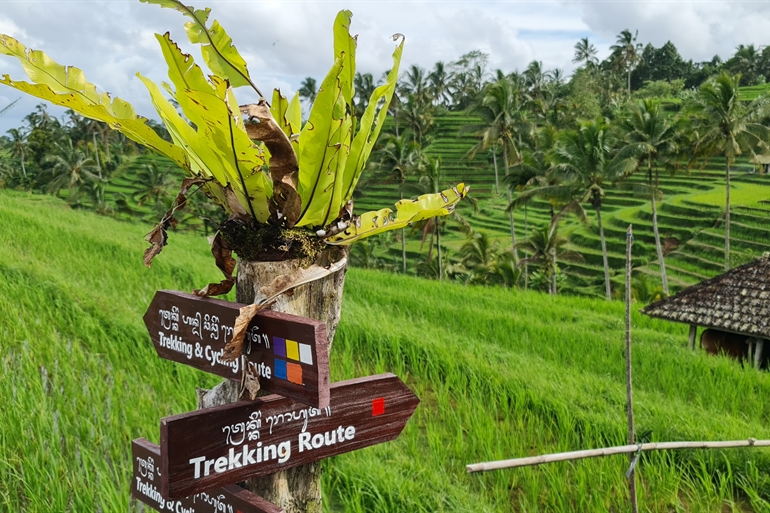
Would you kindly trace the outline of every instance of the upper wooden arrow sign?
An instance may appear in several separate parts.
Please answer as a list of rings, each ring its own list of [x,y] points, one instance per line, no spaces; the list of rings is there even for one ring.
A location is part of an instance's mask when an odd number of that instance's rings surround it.
[[[161,490],[164,496],[174,498],[195,494],[250,478],[274,473],[281,470],[394,439],[399,435],[419,403],[419,399],[392,373],[335,383],[331,387],[330,406],[324,409],[305,408],[286,398],[274,395],[169,417],[161,419]]]
[[[232,338],[234,324],[242,304],[195,296],[176,291],[158,291],[143,318],[159,356],[236,381],[242,380],[243,365],[248,365],[259,376],[260,386],[265,391],[278,394],[317,408],[325,408],[329,403],[328,343],[325,324],[319,321],[267,310],[260,311],[248,327],[243,357],[232,362],[220,361],[226,342]]]
[[[152,443],[145,439],[137,439],[132,442],[133,476],[131,486],[131,493],[133,497],[152,508],[161,511],[192,513],[208,513],[212,512],[235,513],[285,513],[285,510],[250,492],[238,486],[232,485],[180,499],[165,499],[159,491],[160,481],[160,449],[158,445]]]

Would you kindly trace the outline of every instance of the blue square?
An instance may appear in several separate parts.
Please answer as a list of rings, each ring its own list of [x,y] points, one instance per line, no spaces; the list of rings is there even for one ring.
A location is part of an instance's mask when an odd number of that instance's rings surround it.
[[[278,359],[275,359],[274,366],[274,373],[275,377],[285,380],[287,379],[287,370],[286,361]]]
[[[286,357],[286,348],[285,339],[278,337],[273,337],[274,348],[274,352],[275,356]]]

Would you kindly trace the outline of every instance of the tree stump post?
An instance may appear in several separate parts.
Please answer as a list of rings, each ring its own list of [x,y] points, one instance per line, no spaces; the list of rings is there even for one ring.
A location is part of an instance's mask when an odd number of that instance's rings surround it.
[[[282,471],[275,474],[249,480],[242,486],[267,500],[285,509],[287,513],[322,513],[321,470],[320,461]],[[346,268],[319,280],[302,285],[282,295],[273,303],[272,310],[306,317],[326,323],[330,351],[340,316]],[[250,304],[265,299],[258,290],[279,276],[289,274],[300,267],[299,260],[262,262],[252,261],[239,261],[237,275],[236,302]],[[239,383],[227,380],[210,390],[198,390],[198,409],[234,402],[239,399]],[[327,259],[338,260],[342,250],[330,249],[323,254]]]

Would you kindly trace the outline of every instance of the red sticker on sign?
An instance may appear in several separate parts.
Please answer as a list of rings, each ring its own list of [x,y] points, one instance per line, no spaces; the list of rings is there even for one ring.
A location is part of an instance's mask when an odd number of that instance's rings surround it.
[[[372,416],[377,416],[381,415],[385,413],[385,398],[379,398],[372,401]]]

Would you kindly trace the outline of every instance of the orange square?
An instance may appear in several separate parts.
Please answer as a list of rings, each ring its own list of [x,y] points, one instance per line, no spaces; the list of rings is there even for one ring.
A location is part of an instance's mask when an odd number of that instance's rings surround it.
[[[303,384],[302,377],[302,370],[301,365],[291,363],[287,363],[287,377],[288,381],[301,385]]]

